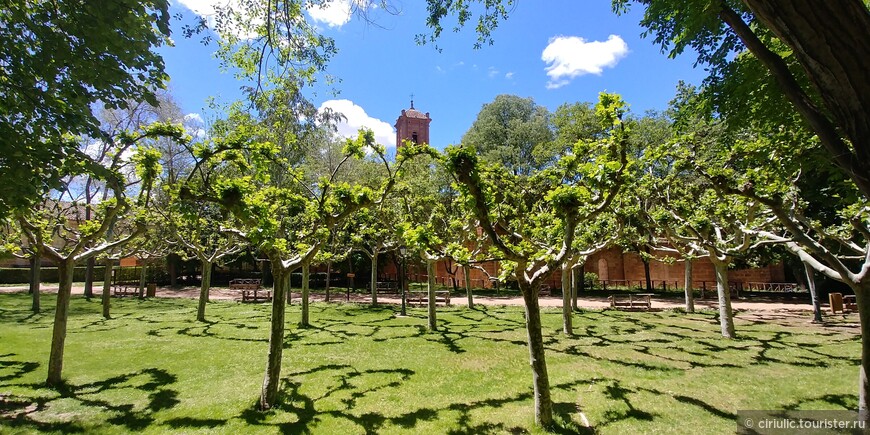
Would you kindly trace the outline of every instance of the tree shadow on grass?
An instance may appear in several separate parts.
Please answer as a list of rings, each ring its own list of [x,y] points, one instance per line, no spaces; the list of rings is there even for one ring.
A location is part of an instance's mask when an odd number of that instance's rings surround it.
[[[99,381],[77,385],[66,383],[55,388],[56,395],[46,395],[47,390],[42,384],[19,385],[34,390],[33,396],[0,396],[0,415],[4,420],[5,425],[22,429],[34,429],[39,431],[58,430],[65,432],[83,432],[91,430],[81,421],[48,421],[59,417],[49,412],[54,403],[59,401],[72,402],[81,407],[110,415],[105,421],[114,426],[118,426],[130,431],[143,430],[154,423],[153,413],[172,408],[179,404],[176,391],[168,387],[177,381],[175,375],[159,368],[147,368],[139,371],[120,375]],[[120,403],[103,399],[101,395],[109,393],[113,398],[120,395],[110,393],[123,390],[137,391],[147,395],[146,405],[137,407],[136,403]]]
[[[11,353],[0,355],[0,382],[17,379],[36,370],[40,366],[39,362],[7,360],[17,354]]]
[[[391,408],[392,413],[374,412],[355,413],[359,400],[383,390],[391,390],[399,387],[416,373],[408,369],[373,369],[360,371],[347,364],[326,364],[317,367],[289,374],[281,383],[278,406],[266,412],[259,411],[255,405],[242,412],[238,417],[253,428],[273,427],[282,433],[303,434],[317,432],[319,424],[327,420],[341,420],[352,424],[367,434],[375,434],[385,430],[401,430],[412,431],[419,428],[421,423],[445,419],[452,421],[452,427],[445,432],[451,434],[478,433],[527,433],[527,428],[509,426],[499,422],[486,421],[487,410],[493,410],[518,402],[529,402],[533,397],[531,389],[511,395],[478,400],[447,403],[407,410]],[[570,417],[578,414],[577,405],[572,403],[554,403],[556,425],[548,429],[555,433],[594,433],[594,428],[584,427]],[[302,391],[312,385],[300,379],[313,374],[329,379],[324,390],[317,393]],[[293,414],[295,418],[288,423],[285,413]]]

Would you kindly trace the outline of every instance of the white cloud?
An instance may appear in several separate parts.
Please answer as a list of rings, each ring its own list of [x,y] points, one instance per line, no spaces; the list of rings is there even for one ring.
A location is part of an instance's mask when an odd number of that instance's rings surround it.
[[[488,77],[492,78],[498,75],[499,75],[499,71],[495,68],[493,67],[489,67],[487,73]]]
[[[347,23],[351,19],[352,6],[355,2],[358,6],[360,0],[333,0],[321,5],[311,5],[305,9],[314,21],[326,24],[330,27],[340,27]]]
[[[380,144],[389,147],[395,147],[395,133],[391,124],[376,118],[370,117],[363,108],[351,101],[346,99],[324,101],[319,108],[321,111],[328,108],[345,116],[346,120],[337,125],[339,135],[343,137],[356,137],[358,131],[362,126],[371,129],[374,133],[376,141]]]
[[[203,124],[204,122],[203,118],[202,117],[199,113],[189,113],[184,116],[184,120],[187,121],[191,121],[199,124]]]
[[[508,72],[505,74],[505,78],[509,80],[513,78],[514,74],[514,72]]]
[[[546,71],[550,79],[547,84],[548,89],[558,88],[567,84],[573,79],[584,74],[591,74],[600,75],[605,67],[613,67],[624,57],[628,54],[628,46],[619,35],[610,35],[606,41],[587,41],[582,38],[574,36],[559,36],[551,38],[541,57],[543,61],[547,63]]]

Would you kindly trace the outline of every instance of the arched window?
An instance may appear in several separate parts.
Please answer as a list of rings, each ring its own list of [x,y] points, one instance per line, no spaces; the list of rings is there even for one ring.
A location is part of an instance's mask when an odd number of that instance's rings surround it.
[[[603,281],[609,280],[609,275],[608,264],[605,258],[601,258],[598,262],[598,279]]]

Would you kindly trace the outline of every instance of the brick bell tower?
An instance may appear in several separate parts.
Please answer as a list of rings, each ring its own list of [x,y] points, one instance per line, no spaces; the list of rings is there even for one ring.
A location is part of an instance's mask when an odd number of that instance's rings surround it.
[[[429,133],[429,124],[431,120],[428,112],[424,114],[414,108],[414,103],[412,98],[409,110],[403,109],[395,124],[397,138],[396,143],[398,148],[402,146],[404,140],[408,140],[414,143],[423,144],[430,144]]]

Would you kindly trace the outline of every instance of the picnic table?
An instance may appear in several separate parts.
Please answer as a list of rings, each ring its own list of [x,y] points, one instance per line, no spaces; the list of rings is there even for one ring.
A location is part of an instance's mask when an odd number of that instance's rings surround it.
[[[124,297],[129,296],[138,297],[140,294],[140,288],[138,282],[120,282],[112,285],[112,292],[115,297]]]
[[[398,293],[399,288],[398,287],[398,282],[394,281],[377,281],[376,284],[376,289],[378,293]]]
[[[428,290],[415,290],[407,292],[407,300],[410,305],[416,303],[420,305],[428,304]],[[439,302],[445,305],[450,305],[450,290],[435,290],[435,303],[438,304]]]
[[[242,302],[266,302],[272,300],[272,294],[271,289],[263,289],[261,286],[261,279],[241,278],[230,280],[229,286],[230,290],[239,290],[242,294]]]
[[[641,308],[650,310],[651,306],[651,297],[655,295],[651,293],[640,293],[634,294],[630,293],[626,295],[611,295],[607,298],[610,303],[610,307],[615,309],[622,308],[630,308],[628,309]]]

